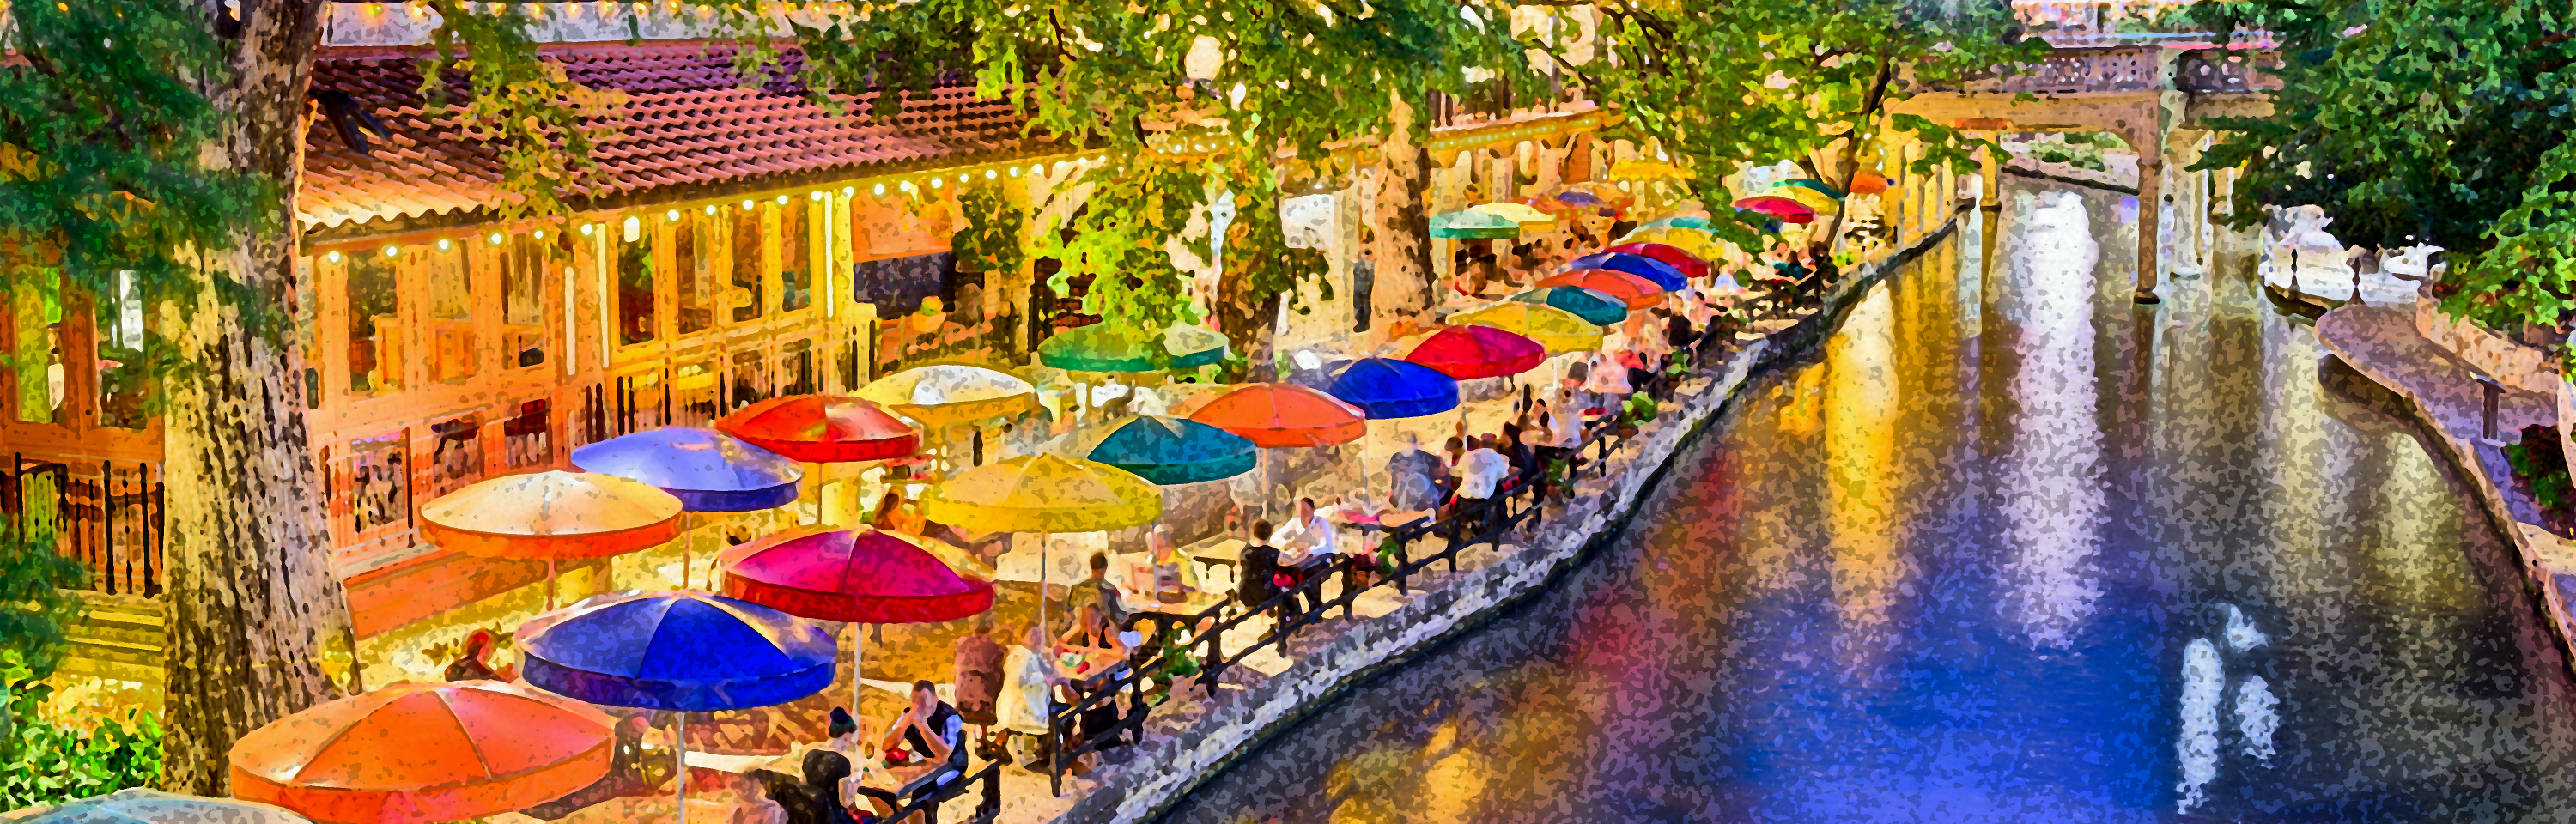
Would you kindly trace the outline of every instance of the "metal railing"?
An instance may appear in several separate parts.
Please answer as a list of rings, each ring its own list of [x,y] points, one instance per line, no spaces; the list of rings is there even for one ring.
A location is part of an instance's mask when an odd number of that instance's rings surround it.
[[[157,597],[162,589],[164,566],[163,484],[157,464],[99,461],[97,475],[75,474],[75,465],[58,462],[31,462],[18,453],[0,503],[18,534],[50,540],[56,552],[79,562],[88,570],[84,588],[108,593]]]
[[[925,824],[938,824],[939,810],[944,803],[963,795],[971,788],[981,790],[974,812],[961,824],[989,824],[996,820],[1001,810],[1001,771],[1004,765],[1001,761],[991,761],[981,769],[965,774],[960,778],[926,792],[917,793],[908,801],[880,820],[887,822],[906,822],[910,816],[920,814]]]
[[[1131,738],[1140,740],[1150,710],[1158,704],[1149,683],[1169,687],[1167,643],[1175,643],[1198,664],[1192,676],[1204,694],[1213,694],[1224,672],[1267,648],[1282,651],[1299,630],[1321,621],[1335,608],[1349,619],[1361,594],[1387,585],[1409,595],[1411,579],[1439,564],[1456,573],[1459,554],[1474,545],[1496,545],[1513,531],[1537,526],[1543,516],[1543,496],[1568,492],[1584,477],[1606,478],[1612,458],[1635,434],[1621,409],[1611,409],[1585,427],[1582,442],[1560,455],[1566,466],[1561,479],[1545,464],[1507,479],[1505,487],[1486,499],[1459,499],[1446,516],[1382,530],[1387,547],[1375,553],[1337,555],[1305,570],[1302,580],[1247,610],[1233,597],[1195,614],[1178,617],[1154,614],[1130,618],[1122,630],[1131,630],[1145,620],[1165,623],[1127,663],[1068,684],[1076,697],[1069,705],[1051,702],[1046,763],[1052,792],[1061,796],[1065,772],[1082,757]],[[1813,272],[1805,279],[1775,286],[1759,297],[1771,307],[1753,319],[1785,316],[1822,301],[1825,279]],[[1733,324],[1712,323],[1705,329],[1691,353],[1699,364],[1736,345]],[[1246,646],[1228,650],[1225,635],[1264,613],[1276,618],[1271,630]],[[1634,388],[1661,403],[1668,401],[1682,378],[1662,369]],[[1117,719],[1090,730],[1077,730],[1085,713],[1117,708]],[[1442,539],[1438,550],[1417,558],[1409,550],[1432,538]],[[1325,598],[1324,584],[1339,579],[1338,594]],[[1166,643],[1169,630],[1181,636]]]

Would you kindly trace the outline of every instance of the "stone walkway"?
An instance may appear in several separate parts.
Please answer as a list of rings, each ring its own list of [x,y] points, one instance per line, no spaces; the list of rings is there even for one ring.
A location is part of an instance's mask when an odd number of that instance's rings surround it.
[[[2537,506],[2513,476],[2499,445],[2484,440],[2484,387],[2475,381],[2469,368],[2447,351],[2422,337],[2415,328],[2412,305],[2403,308],[2345,307],[2328,312],[2315,323],[2319,341],[2356,370],[2407,399],[2437,434],[2455,466],[2463,468],[2473,492],[2496,519],[2513,524],[2511,538],[2537,591],[2543,592],[2561,642],[2576,648],[2576,619],[2567,605],[2576,599],[2576,550],[2541,527]],[[2521,429],[2533,425],[2556,425],[2556,399],[2525,391],[2507,391],[2499,402],[2496,427],[2504,442],[2518,440]]]

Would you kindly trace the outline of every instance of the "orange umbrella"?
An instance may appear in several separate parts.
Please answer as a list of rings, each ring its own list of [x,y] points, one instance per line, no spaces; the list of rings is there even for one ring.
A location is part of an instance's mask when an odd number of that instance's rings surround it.
[[[1654,282],[1630,273],[1600,269],[1578,269],[1560,273],[1538,281],[1533,288],[1567,286],[1588,289],[1610,295],[1622,301],[1632,310],[1650,306],[1662,300],[1664,290]]]
[[[542,559],[549,563],[547,604],[552,605],[552,565],[557,560],[605,557],[649,548],[673,540],[681,531],[682,502],[670,493],[639,481],[602,474],[546,471],[488,479],[467,486],[422,505],[420,513],[424,538],[437,546],[480,557]]]
[[[1356,440],[1366,434],[1365,417],[1357,408],[1326,393],[1296,384],[1251,382],[1202,405],[1189,419],[1229,431],[1265,448],[1329,446]]]
[[[234,797],[277,805],[317,821],[338,824],[422,824],[467,820],[547,803],[593,783],[609,772],[615,720],[583,703],[492,680],[440,684],[403,683],[319,705],[271,723],[240,738],[229,753]]]

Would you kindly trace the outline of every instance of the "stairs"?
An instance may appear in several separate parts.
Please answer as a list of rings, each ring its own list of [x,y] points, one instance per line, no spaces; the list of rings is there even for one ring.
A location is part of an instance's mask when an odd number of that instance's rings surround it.
[[[82,619],[66,629],[71,645],[56,677],[68,679],[91,678],[138,683],[156,692],[162,680],[164,617],[161,601],[150,598],[82,591],[77,594],[88,604]]]

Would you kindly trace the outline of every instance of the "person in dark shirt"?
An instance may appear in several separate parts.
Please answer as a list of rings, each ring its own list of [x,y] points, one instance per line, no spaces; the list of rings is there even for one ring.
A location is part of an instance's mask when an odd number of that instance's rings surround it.
[[[1257,520],[1251,527],[1251,539],[1241,552],[1239,567],[1240,578],[1237,590],[1237,598],[1244,610],[1258,609],[1276,597],[1281,592],[1274,579],[1282,572],[1279,563],[1279,550],[1270,544],[1274,526],[1266,520]],[[1284,602],[1280,607],[1283,611],[1293,609],[1293,605]]]
[[[839,753],[826,750],[814,750],[806,753],[801,764],[803,774],[802,785],[789,795],[802,799],[781,802],[790,824],[855,824],[856,820],[840,799],[840,784],[852,773],[852,766],[848,758]]]
[[[445,669],[442,677],[448,682],[475,680],[491,680],[508,681],[516,679],[513,667],[492,668],[485,660],[496,637],[488,630],[476,629],[467,637],[462,655]]]

